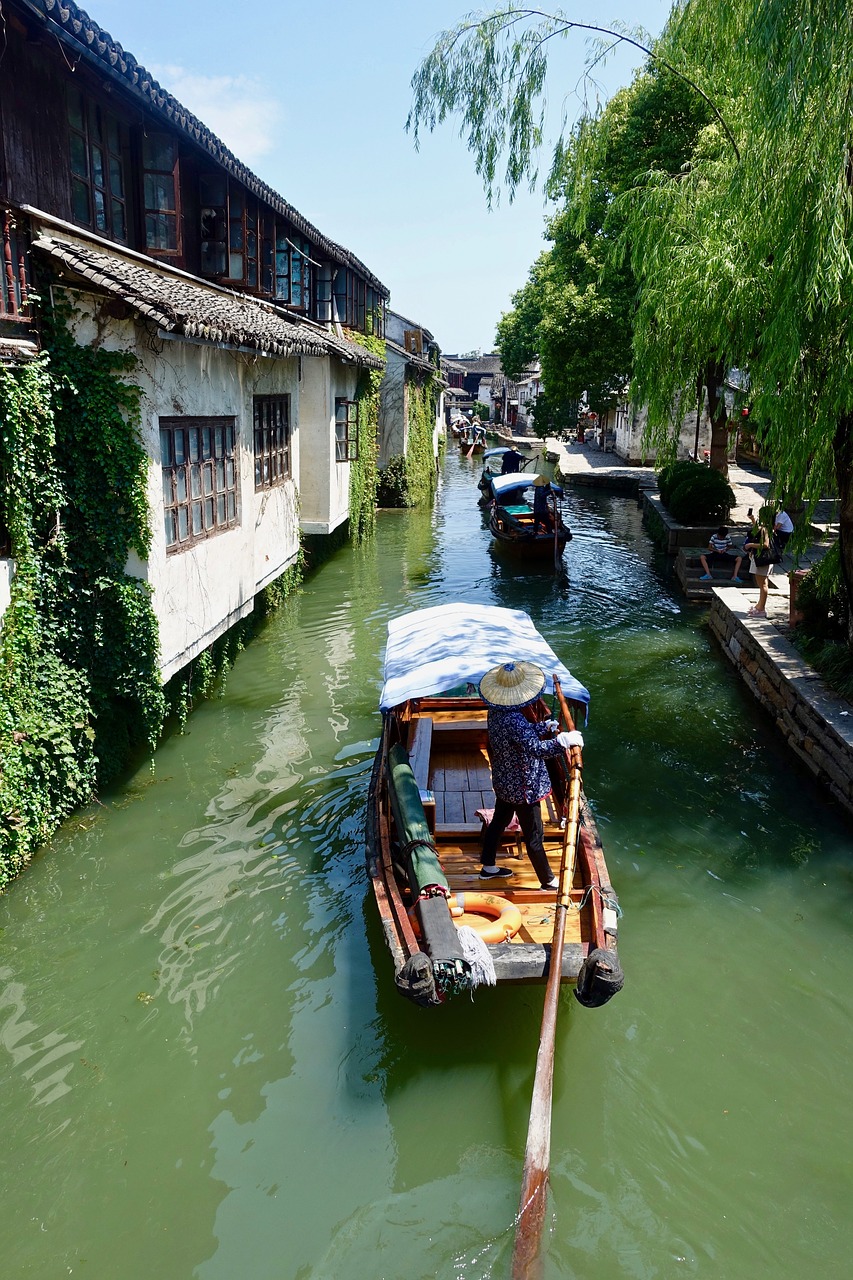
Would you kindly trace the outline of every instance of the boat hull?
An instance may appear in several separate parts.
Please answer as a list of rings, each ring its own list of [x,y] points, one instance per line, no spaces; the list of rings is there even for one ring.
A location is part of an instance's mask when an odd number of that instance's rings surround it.
[[[483,883],[479,878],[480,852],[484,820],[476,815],[495,806],[489,770],[485,706],[479,698],[421,698],[385,713],[382,738],[372,769],[366,828],[367,870],[398,990],[421,1005],[442,1004],[452,993],[466,988],[460,976],[465,967],[454,954],[451,908],[466,893],[505,899],[521,915],[522,925],[512,938],[486,944],[496,986],[539,983],[547,979],[557,901],[555,892],[543,892],[516,834],[505,834],[498,863],[513,870],[512,878]],[[573,985],[583,982],[595,957],[606,956],[605,967],[617,968],[617,904],[591,810],[582,796],[579,837],[564,933],[561,981]],[[560,824],[563,785],[557,769],[553,772],[554,792],[542,802],[546,849],[555,875],[559,872],[563,836]],[[394,790],[398,762],[404,758],[424,807],[413,816],[411,807],[405,813]],[[428,844],[432,850],[415,850],[431,857],[434,851],[444,875],[444,887],[436,891],[434,864],[424,876],[408,846]],[[550,714],[543,702],[540,714]]]

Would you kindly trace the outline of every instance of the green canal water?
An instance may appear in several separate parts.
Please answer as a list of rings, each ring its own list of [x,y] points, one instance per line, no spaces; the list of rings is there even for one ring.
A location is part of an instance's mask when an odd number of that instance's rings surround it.
[[[434,513],[383,513],[372,545],[338,552],[241,655],[222,697],[203,706],[128,783],[72,820],[0,902],[0,1130],[2,1134],[3,1276],[111,1280],[409,1280],[508,1276],[543,990],[481,993],[435,1012],[412,1008],[397,996],[363,872],[362,811],[380,721],[376,710],[386,619],[413,607],[464,599],[524,607],[592,697],[584,771],[620,903],[624,991],[603,1010],[586,1011],[565,993],[558,1025],[546,1276],[595,1280],[616,1277],[849,1277],[853,1252],[850,1149],[853,1127],[853,872],[849,825],[790,760],[711,643],[702,613],[680,603],[629,499],[586,490],[569,494],[568,582],[495,560],[475,502],[476,464],[448,457]]]

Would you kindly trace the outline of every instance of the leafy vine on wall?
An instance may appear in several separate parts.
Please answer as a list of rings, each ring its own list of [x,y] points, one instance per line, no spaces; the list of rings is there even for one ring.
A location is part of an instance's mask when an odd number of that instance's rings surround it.
[[[432,501],[436,489],[437,477],[433,446],[438,390],[434,376],[428,374],[423,381],[412,381],[408,383],[408,446],[406,456],[406,469],[409,505],[416,506],[426,505]]]
[[[358,544],[371,535],[375,527],[376,498],[378,485],[378,434],[380,390],[384,370],[364,368],[360,370],[355,398],[358,405],[358,459],[350,464],[349,527],[353,542]],[[347,330],[347,337],[362,346],[372,354],[384,360],[385,354],[384,339]]]
[[[161,729],[165,707],[158,669],[158,630],[147,584],[124,573],[131,548],[145,558],[150,538],[146,496],[146,458],[138,433],[140,391],[127,377],[136,363],[129,355],[76,345],[66,327],[66,310],[48,316],[43,357],[25,366],[0,370],[0,500],[5,511],[15,569],[9,606],[0,627],[0,887],[14,877],[65,817],[126,766],[137,747],[153,748]]]

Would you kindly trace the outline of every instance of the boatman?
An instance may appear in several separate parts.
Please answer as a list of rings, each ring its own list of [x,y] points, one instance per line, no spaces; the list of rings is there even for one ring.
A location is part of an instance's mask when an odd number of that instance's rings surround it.
[[[552,873],[544,846],[544,833],[540,802],[552,789],[545,761],[584,743],[579,731],[557,732],[559,725],[555,719],[532,724],[522,710],[537,700],[545,687],[545,674],[531,662],[506,662],[487,672],[480,682],[479,691],[488,708],[488,728],[493,788],[497,797],[493,814],[484,834],[480,879],[487,880],[509,878],[513,873],[510,869],[497,866],[495,860],[501,837],[515,814],[518,818],[529,858],[539,878],[541,890],[553,892],[560,882]]]

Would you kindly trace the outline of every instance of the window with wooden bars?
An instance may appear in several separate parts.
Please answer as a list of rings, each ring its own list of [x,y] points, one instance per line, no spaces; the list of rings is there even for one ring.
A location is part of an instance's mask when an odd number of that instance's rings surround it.
[[[119,242],[126,243],[128,239],[128,223],[124,158],[128,145],[127,128],[112,115],[84,96],[76,87],[69,87],[67,97],[73,220]]]
[[[275,234],[275,296],[277,300],[295,310],[310,311],[312,300],[312,268],[310,260],[311,247],[308,241],[289,231],[285,226],[278,225]]]
[[[232,417],[161,417],[159,421],[166,544],[168,552],[180,551],[203,539],[239,524],[238,479],[236,452],[236,419]]]
[[[291,440],[290,413],[290,395],[276,396],[257,396],[253,398],[255,491],[271,488],[282,483],[291,476],[290,444]]]
[[[336,398],[335,405],[335,432],[336,462],[354,461],[358,459],[358,409],[357,402],[341,398]]]

